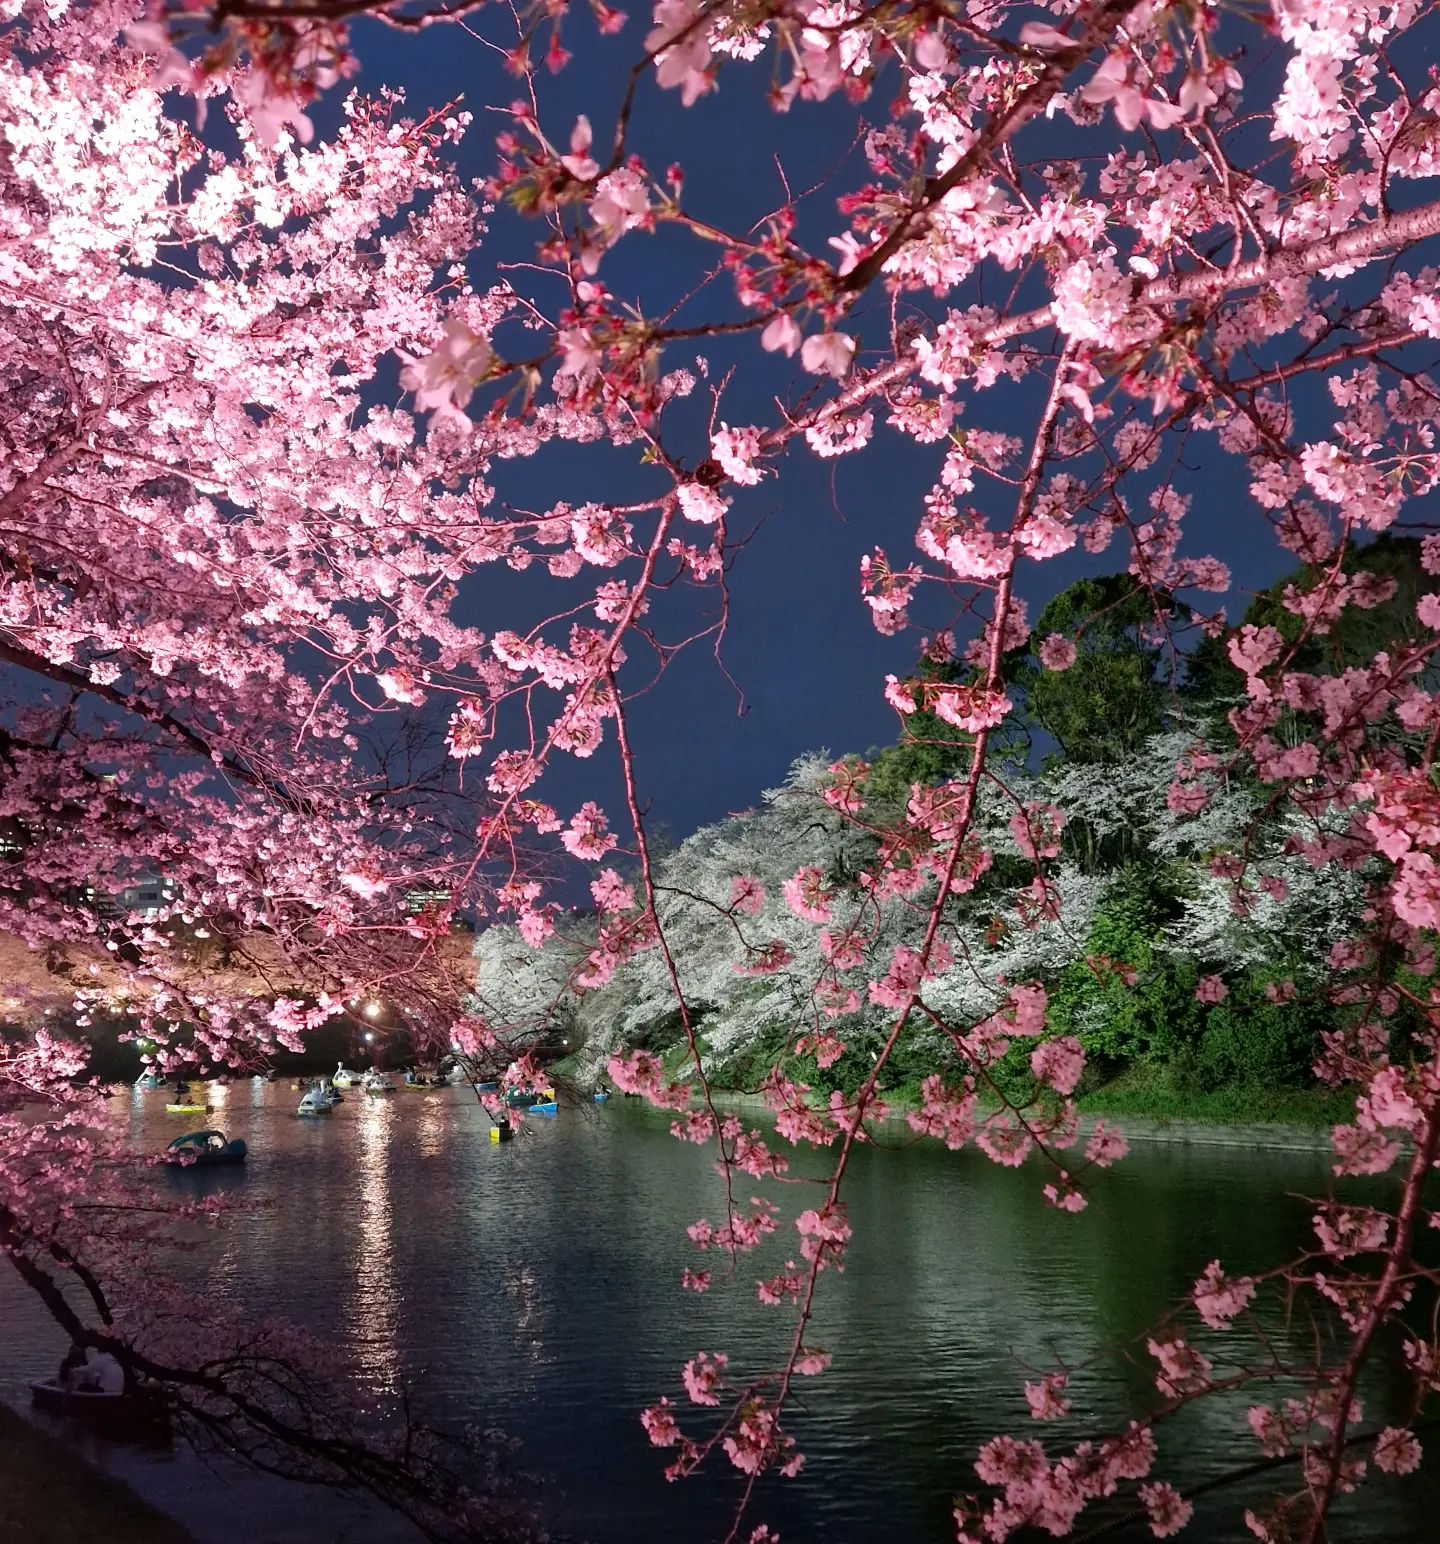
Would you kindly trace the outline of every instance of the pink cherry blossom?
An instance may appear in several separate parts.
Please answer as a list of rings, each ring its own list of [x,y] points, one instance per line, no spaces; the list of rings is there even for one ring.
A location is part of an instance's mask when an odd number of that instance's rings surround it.
[[[1192,815],[1197,814],[1206,807],[1210,799],[1210,794],[1206,787],[1198,782],[1188,782],[1174,781],[1168,786],[1166,802],[1167,807],[1173,814]]]
[[[1068,1375],[1062,1374],[1048,1374],[1037,1383],[1025,1382],[1024,1393],[1032,1418],[1038,1420],[1056,1420],[1068,1414],[1071,1402],[1062,1394],[1068,1383]]]
[[[1058,856],[1060,850],[1059,839],[1064,823],[1064,815],[1055,805],[1029,804],[1010,819],[1009,828],[1023,857],[1037,861]]]
[[[1134,131],[1147,115],[1155,129],[1169,128],[1183,116],[1185,109],[1146,95],[1131,82],[1129,63],[1123,54],[1115,53],[1108,56],[1081,92],[1082,100],[1092,103],[1112,102],[1117,123],[1127,131]]]
[[[1280,633],[1273,627],[1257,627],[1245,625],[1229,640],[1228,651],[1231,661],[1248,675],[1254,676],[1270,666],[1279,657],[1283,644]]]
[[[992,1117],[979,1126],[975,1138],[979,1146],[992,1161],[1004,1167],[1018,1167],[1033,1150],[1033,1139],[1023,1127],[1003,1117]]]
[[[645,40],[646,51],[654,57],[658,83],[665,89],[680,88],[685,107],[692,106],[699,97],[712,87],[708,69],[711,55],[706,28],[694,25],[700,14],[695,0],[659,0],[654,9],[655,26]]]
[[[1391,1474],[1404,1475],[1414,1472],[1419,1466],[1422,1454],[1421,1445],[1412,1433],[1402,1428],[1385,1427],[1376,1439],[1373,1451],[1373,1459],[1378,1469]]]
[[[723,1386],[723,1378],[728,1359],[724,1353],[710,1354],[702,1351],[684,1365],[682,1375],[687,1394],[695,1404],[713,1406],[719,1404],[719,1396],[716,1390]]]
[[[615,871],[606,869],[590,884],[591,892],[597,906],[603,911],[627,911],[635,906],[634,890]]]
[[[841,379],[849,372],[855,351],[855,340],[845,334],[828,332],[821,335],[815,335],[805,340],[801,350],[801,361],[804,368],[812,374],[825,374]]]
[[[1012,708],[1005,694],[981,688],[963,687],[946,687],[927,693],[927,705],[941,719],[968,733],[977,733],[997,727]]]
[[[723,471],[737,486],[753,486],[760,481],[762,473],[756,462],[760,449],[760,432],[753,428],[732,428],[723,424],[712,437],[712,452]]]
[[[1201,1003],[1213,1005],[1224,1001],[1229,995],[1228,989],[1220,976],[1208,975],[1201,978],[1195,992],[1195,999]]]
[[[572,130],[570,141],[570,154],[561,157],[561,163],[570,174],[580,181],[588,181],[596,177],[600,168],[590,155],[593,136],[590,121],[585,115],[579,115]]]
[[[1093,1133],[1087,1144],[1085,1155],[1088,1162],[1102,1168],[1107,1167],[1125,1157],[1129,1152],[1128,1143],[1121,1133],[1106,1126],[1104,1122],[1097,1122]]]
[[[1208,1386],[1214,1363],[1182,1339],[1159,1342],[1152,1338],[1146,1343],[1149,1352],[1159,1365],[1159,1371],[1156,1375],[1156,1387],[1165,1398],[1180,1398]]]
[[[894,950],[889,970],[883,980],[869,982],[868,993],[871,1001],[882,1007],[901,1009],[908,1005],[924,976],[924,963],[920,953],[902,944]]]
[[[799,327],[789,313],[779,312],[767,325],[761,335],[762,347],[771,352],[780,352],[790,358],[799,349],[802,341]]]
[[[587,801],[571,820],[568,828],[561,833],[562,844],[573,856],[591,861],[598,861],[617,846],[617,838],[607,830],[606,817],[597,804]]]
[[[424,357],[410,360],[401,371],[401,385],[415,394],[417,408],[443,417],[463,421],[463,411],[469,402],[476,386],[489,370],[493,357],[488,339],[476,333],[462,320],[453,318],[444,325],[441,341]]]
[[[830,920],[829,894],[825,888],[823,878],[818,868],[811,867],[799,871],[784,883],[783,890],[787,905],[797,916],[821,924]]]
[[[674,1418],[669,1399],[662,1399],[658,1405],[642,1411],[640,1419],[650,1441],[654,1446],[665,1447],[674,1446],[680,1439],[679,1427]]]
[[[731,502],[713,490],[698,483],[687,482],[679,485],[676,491],[679,504],[686,518],[701,524],[713,525],[722,518]]]
[[[1044,1042],[1033,1051],[1030,1058],[1032,1070],[1041,1081],[1063,1096],[1072,1094],[1083,1073],[1086,1059],[1079,1040],[1071,1035],[1058,1039]]]
[[[794,962],[793,952],[780,940],[772,940],[751,950],[743,960],[737,960],[731,967],[737,975],[757,977],[772,975],[781,971]]]
[[[1192,1503],[1184,1499],[1172,1485],[1164,1481],[1150,1483],[1139,1488],[1138,1495],[1149,1516],[1151,1532],[1155,1538],[1167,1538],[1179,1533],[1191,1519],[1194,1509]]]
[[[1042,665],[1049,671],[1062,672],[1069,669],[1076,663],[1077,651],[1074,643],[1058,634],[1051,633],[1037,646],[1037,655]]]
[[[1211,1263],[1193,1289],[1192,1297],[1200,1317],[1212,1329],[1225,1329],[1253,1298],[1256,1290],[1255,1283],[1247,1278],[1228,1278],[1221,1269],[1219,1261]]]

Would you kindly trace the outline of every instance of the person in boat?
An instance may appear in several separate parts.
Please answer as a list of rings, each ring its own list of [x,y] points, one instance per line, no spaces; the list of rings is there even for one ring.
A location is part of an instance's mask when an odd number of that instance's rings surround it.
[[[69,1391],[117,1395],[124,1393],[124,1373],[118,1361],[111,1354],[89,1347],[73,1346],[61,1365],[60,1384]]]
[[[87,1348],[85,1355],[85,1366],[80,1374],[96,1392],[107,1394],[120,1394],[124,1392],[124,1374],[119,1362],[109,1353]]]
[[[55,1380],[62,1388],[69,1389],[73,1379],[85,1365],[86,1357],[86,1348],[72,1342],[61,1362]]]

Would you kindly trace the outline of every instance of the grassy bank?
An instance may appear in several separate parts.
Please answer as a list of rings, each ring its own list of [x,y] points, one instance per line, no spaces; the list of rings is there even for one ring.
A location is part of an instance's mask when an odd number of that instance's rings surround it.
[[[1185,1121],[1218,1125],[1283,1125],[1318,1129],[1354,1119],[1354,1091],[1302,1088],[1254,1082],[1234,1082],[1202,1090],[1171,1065],[1134,1065],[1107,1082],[1083,1090],[1076,1103],[1084,1115],[1164,1121]],[[919,1107],[922,1078],[916,1075],[881,1092],[890,1110],[900,1113]],[[687,1080],[688,1049],[682,1044],[670,1047],[660,1058],[667,1078]],[[741,1079],[737,1085],[711,1084],[715,1094],[747,1102],[754,1094]],[[553,1075],[574,1075],[582,1059],[574,1055],[552,1065]],[[768,1059],[758,1055],[745,1070],[759,1079],[768,1069]],[[793,1074],[808,1082],[803,1072]]]
[[[1078,1108],[1084,1116],[1218,1126],[1285,1126],[1319,1132],[1354,1118],[1354,1094],[1320,1089],[1271,1088],[1259,1085],[1233,1085],[1201,1093],[1176,1087],[1161,1071],[1136,1067],[1076,1100]],[[920,1106],[920,1085],[918,1080],[881,1091],[886,1105],[894,1118]],[[720,1101],[746,1107],[761,1104],[760,1096],[752,1090],[712,1086],[712,1092]],[[563,1076],[564,1069],[558,1066],[551,1071]],[[997,1108],[998,1101],[981,1101]]]
[[[191,1537],[183,1528],[138,1498],[129,1488],[69,1452],[58,1440],[32,1426],[13,1411],[0,1404],[0,1540],[7,1544],[191,1544]]]
[[[1319,1129],[1354,1118],[1354,1094],[1320,1089],[1302,1089],[1235,1084],[1203,1092],[1178,1086],[1163,1069],[1136,1067],[1078,1097],[1077,1106],[1082,1115],[1237,1126],[1274,1124]],[[884,1092],[885,1101],[892,1110],[903,1111],[918,1107],[920,1088],[918,1080]]]
[[[1220,1124],[1277,1124],[1321,1128],[1354,1118],[1354,1093],[1334,1090],[1275,1087],[1259,1084],[1234,1084],[1202,1092],[1176,1083],[1163,1068],[1135,1067],[1078,1100],[1082,1113],[1161,1120],[1173,1119]]]

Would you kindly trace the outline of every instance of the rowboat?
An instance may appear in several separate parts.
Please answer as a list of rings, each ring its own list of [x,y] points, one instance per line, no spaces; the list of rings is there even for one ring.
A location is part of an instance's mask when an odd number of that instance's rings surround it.
[[[169,1417],[164,1401],[156,1394],[144,1388],[131,1392],[105,1392],[91,1389],[79,1390],[68,1388],[56,1379],[31,1382],[30,1387],[32,1402],[36,1409],[45,1413],[80,1420],[119,1436],[132,1436],[142,1427],[153,1433],[157,1426],[163,1428]]]
[[[555,1090],[549,1087],[539,1091],[511,1086],[506,1089],[503,1097],[506,1104],[513,1108],[530,1109],[555,1101]]]
[[[164,1153],[165,1162],[176,1165],[199,1166],[243,1163],[248,1150],[246,1143],[240,1139],[228,1140],[221,1131],[208,1130],[188,1133],[172,1141]]]

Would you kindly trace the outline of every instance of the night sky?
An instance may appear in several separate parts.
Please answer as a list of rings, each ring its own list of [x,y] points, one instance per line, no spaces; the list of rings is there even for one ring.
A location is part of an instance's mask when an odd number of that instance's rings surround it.
[[[910,562],[922,498],[943,458],[944,445],[918,447],[877,422],[875,439],[865,452],[825,462],[800,445],[759,488],[737,491],[731,536],[752,533],[733,570],[725,665],[744,695],[744,707],[714,660],[709,639],[678,657],[628,710],[650,817],[676,837],[755,804],[761,790],[781,782],[792,759],[813,750],[861,751],[896,739],[896,717],[880,696],[886,671],[904,675],[917,654],[918,633],[885,640],[871,626],[858,586],[858,559],[880,544],[899,567]],[[798,235],[816,250],[842,225],[834,197],[863,180],[853,109],[846,103],[800,104],[789,116],[774,115],[765,104],[769,64],[722,68],[719,90],[688,109],[648,78],[640,87],[631,141],[654,171],[678,160],[686,168],[686,206],[731,227],[746,226],[783,202],[780,167],[794,191],[822,185],[804,201]],[[478,38],[444,25],[412,37],[362,22],[355,30],[360,90],[402,86],[416,110],[462,96],[475,121],[457,156],[466,179],[487,177],[496,167],[494,139],[509,117],[486,109],[516,101],[525,87]],[[1205,461],[1178,480],[1195,498],[1183,552],[1220,555],[1249,590],[1265,586],[1293,566],[1273,542],[1247,495],[1243,465],[1215,451],[1205,437]],[[541,124],[553,142],[565,144],[577,113],[589,114],[602,161],[626,78],[647,30],[637,13],[617,38],[597,39],[588,17],[573,15],[565,40],[578,56],[560,75],[539,74]],[[558,499],[610,501],[659,492],[663,474],[640,466],[638,449],[553,447],[532,460],[497,464],[492,473],[502,503],[538,512]],[[692,287],[714,256],[688,236],[628,234],[599,272],[618,298],[645,296],[647,313]],[[468,582],[459,619],[487,631],[528,625],[563,604],[580,604],[606,574],[589,567],[566,586],[496,568]],[[776,398],[794,402],[812,381],[786,361],[762,354],[754,335],[704,349],[715,381],[731,362],[740,364],[719,416],[733,424],[776,422]],[[534,791],[567,815],[586,797],[619,811],[612,725],[607,727],[607,750],[586,764],[560,756]],[[469,269],[477,288],[496,281],[503,263],[530,260],[542,227],[501,208]],[[1119,541],[1098,558],[1078,550],[1020,576],[1032,622],[1051,595],[1084,574],[1114,572],[1129,560]],[[1039,382],[966,402],[964,423],[1026,436],[1035,419]],[[705,457],[708,399],[700,391],[665,418],[665,444],[691,466]],[[888,300],[876,290],[846,321],[865,347],[885,344]],[[714,594],[691,589],[681,604],[656,607],[674,637],[694,629],[697,603],[713,618]],[[736,314],[731,281],[722,276],[683,317],[691,321]],[[969,498],[997,523],[1012,513],[1013,492],[980,484]],[[559,280],[523,273],[510,276],[554,314],[563,300]],[[1000,301],[1014,276],[1000,274],[993,298],[977,282],[945,300],[955,306]],[[624,683],[631,692],[654,674],[653,662],[635,647]],[[1075,128],[1060,121],[1039,131],[1073,155]],[[485,10],[475,24],[508,45],[503,13]],[[899,79],[893,65],[868,111],[878,115]],[[926,628],[952,625],[952,611],[914,611]],[[691,364],[695,353],[672,345],[666,368]],[[314,112],[323,134],[337,109],[332,99]],[[1109,148],[1106,130],[1092,130],[1098,152]]]

